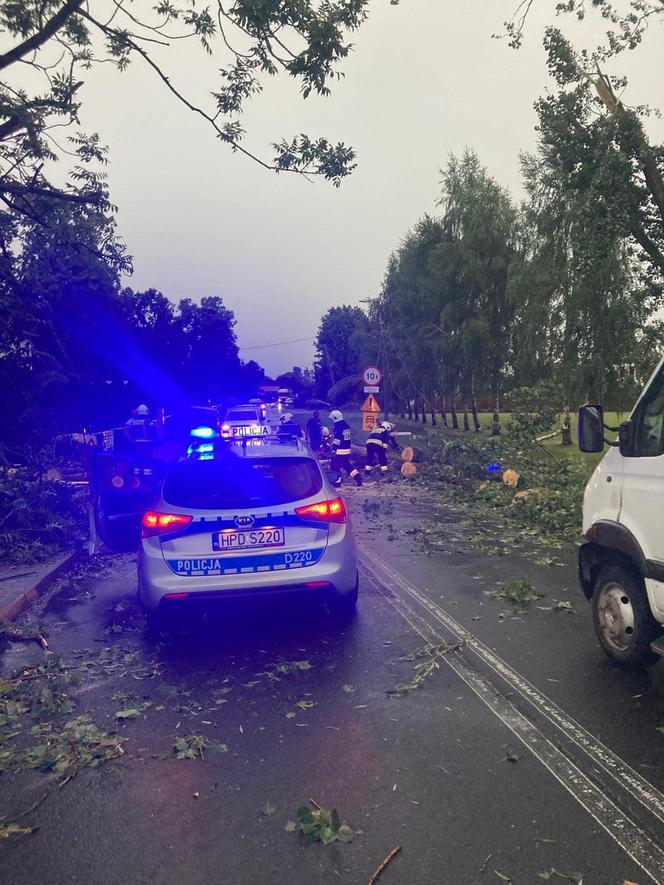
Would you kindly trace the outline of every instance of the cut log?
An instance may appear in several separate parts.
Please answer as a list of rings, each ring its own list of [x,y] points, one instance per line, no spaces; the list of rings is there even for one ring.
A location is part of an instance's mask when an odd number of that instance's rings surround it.
[[[401,457],[404,462],[413,462],[418,463],[421,459],[421,451],[411,446],[405,446],[402,450]]]
[[[414,476],[417,472],[417,468],[415,464],[411,461],[405,461],[401,467],[401,474],[404,476]]]

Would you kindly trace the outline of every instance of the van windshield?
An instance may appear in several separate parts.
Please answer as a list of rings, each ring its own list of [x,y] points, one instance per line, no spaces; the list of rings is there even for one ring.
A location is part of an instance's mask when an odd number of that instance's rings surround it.
[[[175,506],[197,510],[223,510],[282,505],[308,498],[318,493],[322,487],[322,475],[316,462],[310,458],[246,458],[229,454],[221,459],[179,462],[168,474],[165,480],[162,493],[165,501]]]

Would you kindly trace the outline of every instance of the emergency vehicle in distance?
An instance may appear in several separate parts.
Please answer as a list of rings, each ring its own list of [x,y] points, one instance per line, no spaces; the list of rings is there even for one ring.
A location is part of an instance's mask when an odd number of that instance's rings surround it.
[[[265,411],[260,404],[235,405],[227,411],[221,426],[221,435],[224,439],[265,436],[269,434],[270,430],[266,423]]]

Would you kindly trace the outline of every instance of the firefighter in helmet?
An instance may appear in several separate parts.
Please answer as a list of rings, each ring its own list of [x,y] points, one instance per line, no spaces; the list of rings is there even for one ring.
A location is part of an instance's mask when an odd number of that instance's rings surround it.
[[[393,435],[394,425],[387,421],[383,421],[375,426],[367,440],[366,447],[366,456],[365,475],[370,475],[378,465],[380,474],[385,475],[388,470],[388,466],[387,451],[390,446],[399,452],[401,450]]]
[[[362,486],[362,478],[359,471],[355,468],[351,460],[351,429],[343,417],[343,413],[337,409],[330,411],[329,418],[334,423],[333,430],[331,468],[337,475],[334,481],[335,487],[340,487],[342,483],[342,470],[355,480],[357,486]]]

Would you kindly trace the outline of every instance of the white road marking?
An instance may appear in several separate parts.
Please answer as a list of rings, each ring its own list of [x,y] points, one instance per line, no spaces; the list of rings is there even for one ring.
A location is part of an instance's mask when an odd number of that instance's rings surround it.
[[[588,755],[594,764],[600,767],[660,820],[664,823],[664,795],[629,765],[601,742],[489,648],[474,636],[448,613],[391,566],[384,563],[360,542],[361,553],[373,568],[382,569],[386,576],[425,608],[458,639],[464,639],[467,647],[477,654],[485,663],[543,715],[580,749]]]
[[[570,794],[650,878],[657,885],[664,883],[664,852],[648,834],[617,807],[592,780],[511,703],[481,674],[476,670],[458,653],[454,652],[443,656],[444,661],[512,732]],[[413,609],[400,594],[383,594],[396,610],[423,639],[441,644],[445,639]],[[371,564],[375,571],[380,565],[385,573],[394,571],[376,559]],[[381,578],[372,576],[370,572],[367,577],[380,592]],[[463,640],[465,632],[460,624],[458,638]],[[362,546],[361,552],[366,562],[370,558]],[[411,583],[395,572],[406,584]],[[394,580],[395,584],[401,585],[401,581]]]

